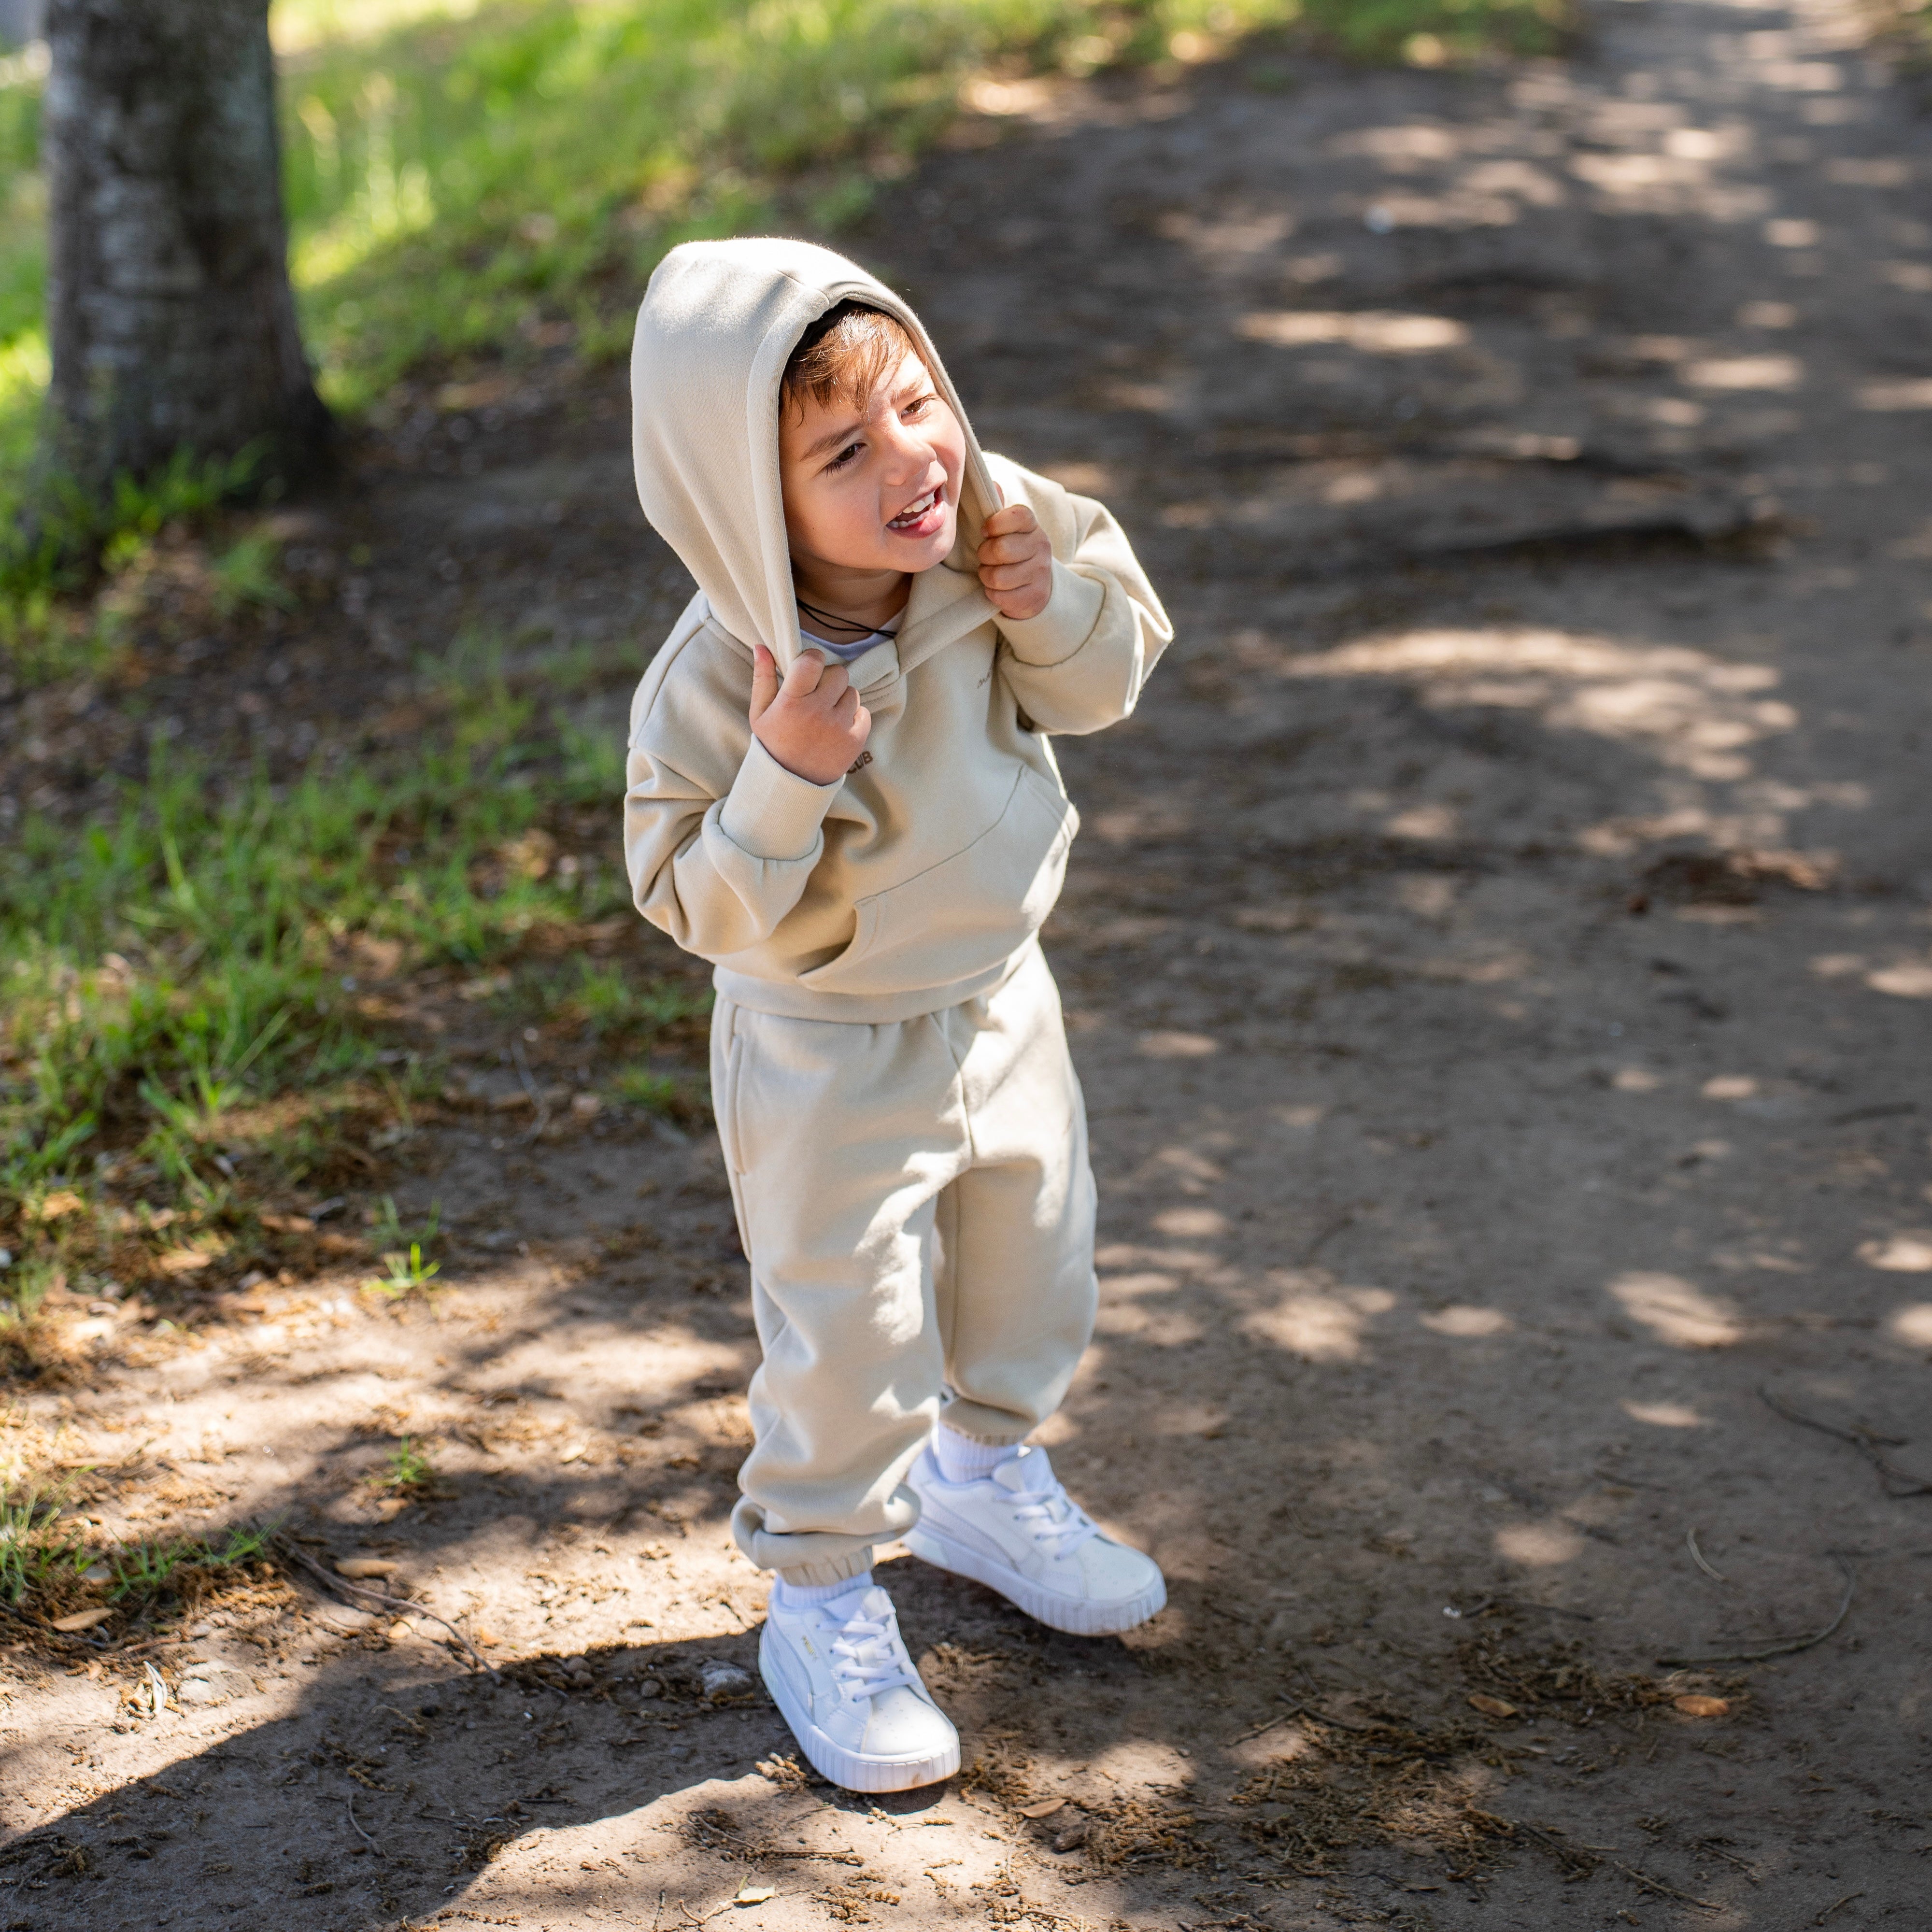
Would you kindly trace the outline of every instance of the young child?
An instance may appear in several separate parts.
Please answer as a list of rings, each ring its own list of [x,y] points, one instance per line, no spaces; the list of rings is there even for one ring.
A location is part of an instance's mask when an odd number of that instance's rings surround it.
[[[1037,932],[1058,894],[1076,822],[1047,734],[1095,731],[1130,712],[1172,629],[1124,538],[1103,507],[979,448],[937,354],[908,306],[848,260],[794,240],[746,240],[678,247],[653,275],[639,314],[632,361],[634,466],[642,506],[700,587],[641,682],[632,706],[624,837],[637,905],[646,917],[715,967],[712,1088],[764,1354],[748,1396],[756,1442],[742,1469],[734,1534],[751,1562],[777,1573],[760,1648],[764,1678],[810,1760],[830,1780],[865,1792],[916,1787],[958,1768],[958,1738],[922,1683],[869,1565],[875,1544],[900,1538],[922,1558],[987,1584],[1053,1628],[1088,1635],[1127,1630],[1161,1609],[1166,1588],[1151,1559],[1100,1534],[1025,1438],[1062,1401],[1092,1329],[1094,1202],[1082,1100]]]

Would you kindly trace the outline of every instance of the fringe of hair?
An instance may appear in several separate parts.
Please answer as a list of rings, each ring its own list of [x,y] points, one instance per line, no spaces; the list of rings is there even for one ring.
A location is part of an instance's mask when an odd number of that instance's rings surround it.
[[[803,412],[808,400],[826,407],[846,396],[862,412],[868,407],[878,387],[897,370],[906,356],[919,352],[909,334],[897,319],[878,309],[848,299],[836,305],[808,328],[790,356],[781,381],[781,405]]]

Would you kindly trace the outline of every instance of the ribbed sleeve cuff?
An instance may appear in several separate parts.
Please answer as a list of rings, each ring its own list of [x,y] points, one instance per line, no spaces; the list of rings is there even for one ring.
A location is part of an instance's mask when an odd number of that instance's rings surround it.
[[[732,843],[754,857],[776,862],[797,861],[810,855],[819,836],[822,820],[843,778],[820,787],[787,770],[754,736],[720,813],[719,827]]]
[[[1036,617],[1023,620],[998,618],[999,628],[1021,661],[1040,668],[1051,667],[1074,655],[1087,642],[1100,618],[1106,593],[1102,584],[1076,572],[1057,559],[1052,563],[1052,586],[1047,605]]]

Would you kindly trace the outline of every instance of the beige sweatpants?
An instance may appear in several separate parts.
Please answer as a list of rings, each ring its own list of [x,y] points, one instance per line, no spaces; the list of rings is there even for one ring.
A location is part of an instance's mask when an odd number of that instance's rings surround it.
[[[943,1406],[948,1425],[982,1442],[1018,1442],[1058,1406],[1090,1337],[1096,1300],[1093,1258],[1094,1202],[1082,1097],[1066,1044],[1058,989],[1038,948],[992,993],[912,1020],[877,1024],[773,1016],[718,998],[712,1024],[712,1091],[753,1291],[763,1360],[749,1387],[754,1445],[742,1468],[734,1532],[749,1559],[796,1582],[831,1582],[867,1568],[873,1546],[911,1527],[919,1505],[903,1480]]]

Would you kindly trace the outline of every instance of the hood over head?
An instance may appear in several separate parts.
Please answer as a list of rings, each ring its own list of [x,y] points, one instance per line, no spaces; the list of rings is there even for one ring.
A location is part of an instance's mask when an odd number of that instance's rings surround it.
[[[718,621],[743,643],[763,642],[785,668],[800,652],[792,571],[784,519],[778,447],[778,400],[783,369],[807,326],[840,302],[853,299],[890,314],[904,325],[964,433],[966,452],[957,543],[942,568],[972,573],[982,522],[1001,500],[958,397],[926,332],[910,308],[876,278],[832,250],[782,237],[686,243],[671,250],[652,275],[638,314],[632,359],[634,466],[640,502],[648,519],[692,572]]]

